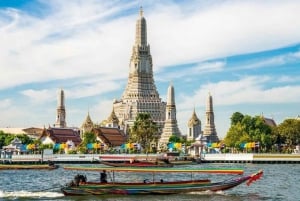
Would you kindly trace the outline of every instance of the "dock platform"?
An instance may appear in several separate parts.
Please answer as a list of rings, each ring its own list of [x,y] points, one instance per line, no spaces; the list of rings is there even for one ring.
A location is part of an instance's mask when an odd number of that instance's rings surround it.
[[[74,163],[72,164],[81,163],[101,163],[101,160],[106,161],[120,161],[131,160],[133,159],[155,161],[158,155],[154,154],[149,155],[143,154],[55,154],[44,156],[37,154],[33,154],[31,155],[14,155],[10,158],[0,158],[0,163],[30,164],[37,164],[46,163],[49,161],[56,163]],[[272,154],[240,153],[235,154],[208,154],[202,155],[201,160],[199,158],[195,158],[195,161],[205,163],[258,163],[275,164],[296,163],[300,164],[300,154]]]

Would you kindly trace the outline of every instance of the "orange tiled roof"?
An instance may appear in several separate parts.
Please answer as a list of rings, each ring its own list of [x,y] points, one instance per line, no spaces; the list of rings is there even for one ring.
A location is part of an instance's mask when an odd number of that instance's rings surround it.
[[[40,138],[46,135],[47,135],[56,143],[65,143],[69,140],[73,142],[74,142],[75,146],[79,145],[80,144],[82,140],[81,140],[79,131],[71,128],[48,128],[45,133],[44,131]]]
[[[105,144],[112,146],[119,146],[125,143],[126,141],[126,137],[123,131],[118,128],[101,127],[99,128],[94,128],[93,131]]]
[[[270,118],[265,118],[264,116],[263,119],[265,123],[266,124],[272,127],[276,126],[276,124],[274,120]]]

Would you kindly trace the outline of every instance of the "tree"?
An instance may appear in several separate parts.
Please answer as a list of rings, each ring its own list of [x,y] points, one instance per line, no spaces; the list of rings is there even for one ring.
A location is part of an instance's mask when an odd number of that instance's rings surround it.
[[[179,139],[181,138],[175,135],[173,135],[169,138],[169,142],[178,143],[179,143],[183,140]]]
[[[152,144],[155,144],[155,148],[157,146],[158,138],[158,128],[155,122],[153,122],[151,117],[149,113],[138,113],[135,121],[134,124],[130,130],[129,135],[129,142],[134,143],[139,143],[141,146],[145,151],[147,153],[149,152]]]
[[[277,126],[277,132],[279,133],[280,137],[284,143],[288,145],[289,148],[292,148],[293,145],[296,145],[300,143],[300,120],[294,119],[287,119]]]
[[[228,131],[226,137],[224,139],[224,143],[225,143],[227,147],[233,147],[238,149],[240,148],[240,144],[246,141],[242,141],[249,139],[245,136],[249,136],[248,135],[245,130],[245,126],[239,122],[236,124],[231,126]]]
[[[86,132],[82,135],[84,136],[82,141],[79,147],[79,151],[82,153],[85,153],[87,150],[87,144],[91,143],[95,143],[96,141],[96,135],[94,133],[90,132]]]
[[[36,144],[40,144],[42,143],[38,140],[34,140],[27,135],[23,134],[22,134],[15,136],[22,141],[22,144],[31,144],[32,143]]]
[[[224,140],[227,147],[231,147],[240,148],[241,143],[255,142],[259,142],[261,147],[259,148],[264,147],[265,152],[266,151],[272,147],[274,137],[272,136],[273,132],[271,127],[265,123],[263,118],[259,116],[252,117],[248,115],[244,115],[238,112],[234,112],[231,118],[231,127],[230,127]]]
[[[243,114],[239,112],[235,112],[235,114],[234,112],[231,118],[231,125],[235,125],[240,122],[242,122],[242,121],[244,117],[244,115]]]
[[[96,135],[94,133],[90,132],[86,132],[82,135],[84,136],[82,143],[82,144],[86,145],[90,143],[95,143],[96,141]]]
[[[10,144],[12,140],[13,140],[17,137],[21,140],[22,144],[28,144],[33,143],[33,141],[30,137],[25,134],[20,134],[14,135],[16,134],[5,133],[2,131],[0,131],[0,148],[3,148],[1,147],[6,146]]]

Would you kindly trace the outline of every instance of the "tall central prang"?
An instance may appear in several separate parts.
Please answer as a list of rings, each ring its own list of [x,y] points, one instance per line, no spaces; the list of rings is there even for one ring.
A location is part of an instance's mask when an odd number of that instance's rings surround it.
[[[140,8],[139,18],[136,23],[136,30],[135,43],[132,49],[132,54],[130,59],[129,72],[128,82],[126,88],[124,92],[121,100],[114,101],[113,106],[114,111],[118,118],[121,125],[125,128],[125,132],[128,127],[132,126],[138,113],[149,113],[151,116],[154,122],[156,122],[159,127],[162,128],[164,123],[166,103],[162,101],[156,88],[153,76],[153,70],[152,57],[150,51],[150,47],[147,43],[147,30],[146,21],[144,17],[142,8]]]

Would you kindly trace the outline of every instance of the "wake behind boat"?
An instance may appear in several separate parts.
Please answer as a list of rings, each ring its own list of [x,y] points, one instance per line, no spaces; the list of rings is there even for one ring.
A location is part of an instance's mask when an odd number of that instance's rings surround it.
[[[243,174],[243,170],[225,169],[204,169],[196,170],[176,169],[162,168],[164,169],[154,168],[86,168],[64,167],[65,170],[73,170],[96,171],[102,171],[111,172],[113,176],[112,181],[107,183],[95,182],[91,182],[87,181],[86,177],[82,175],[77,175],[73,181],[61,189],[64,195],[112,195],[119,194],[126,195],[149,194],[173,194],[194,192],[203,191],[219,191],[227,190],[246,182],[248,185],[262,176],[263,172],[262,170],[250,175],[244,176],[218,182],[212,182],[208,179],[195,179],[191,176],[189,180],[173,181],[155,180],[155,174],[170,173],[188,173],[193,174],[200,173],[223,174]],[[116,172],[127,172],[152,173],[153,177],[152,181],[130,182],[116,182],[114,176]]]

